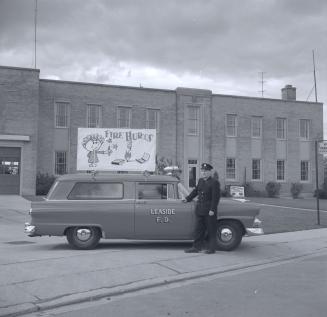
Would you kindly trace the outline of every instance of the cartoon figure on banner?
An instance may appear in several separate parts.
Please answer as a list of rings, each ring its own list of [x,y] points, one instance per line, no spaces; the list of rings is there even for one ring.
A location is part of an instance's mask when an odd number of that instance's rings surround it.
[[[132,144],[132,140],[128,140],[130,141],[127,141],[127,149],[125,153],[125,160],[128,162],[133,160],[131,160],[132,152],[131,154]]]
[[[88,162],[90,167],[96,167],[98,162],[99,162],[98,154],[108,154],[109,157],[113,151],[110,147],[110,145],[109,145],[107,150],[100,150],[105,140],[104,137],[98,134],[90,134],[83,138],[82,146],[88,151],[87,158],[88,156]]]

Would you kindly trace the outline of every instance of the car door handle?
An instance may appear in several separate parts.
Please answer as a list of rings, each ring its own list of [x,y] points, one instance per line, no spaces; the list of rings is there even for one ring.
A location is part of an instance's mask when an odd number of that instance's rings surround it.
[[[146,204],[148,202],[144,201],[138,201],[135,203],[140,204]]]

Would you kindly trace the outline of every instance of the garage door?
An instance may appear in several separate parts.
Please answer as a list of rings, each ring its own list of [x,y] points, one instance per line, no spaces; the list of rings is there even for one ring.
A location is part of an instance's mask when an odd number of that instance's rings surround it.
[[[0,194],[19,194],[20,184],[20,172],[21,152],[21,148],[9,147],[0,147]]]

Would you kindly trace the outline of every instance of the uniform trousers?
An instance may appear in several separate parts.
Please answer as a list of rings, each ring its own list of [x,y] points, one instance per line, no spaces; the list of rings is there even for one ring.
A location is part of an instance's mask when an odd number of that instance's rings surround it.
[[[217,236],[216,238],[217,230],[217,216],[216,214],[212,216],[206,215],[196,215],[196,224],[195,228],[194,237],[193,247],[200,250],[202,249],[206,235],[206,233],[208,234],[209,242],[208,248],[211,252],[216,250],[216,242]]]

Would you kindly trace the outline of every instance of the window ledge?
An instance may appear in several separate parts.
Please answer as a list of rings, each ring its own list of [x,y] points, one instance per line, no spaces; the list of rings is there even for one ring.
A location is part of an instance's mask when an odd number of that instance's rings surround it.
[[[20,135],[0,135],[0,140],[3,141],[22,141],[29,142],[30,140],[30,136]]]

